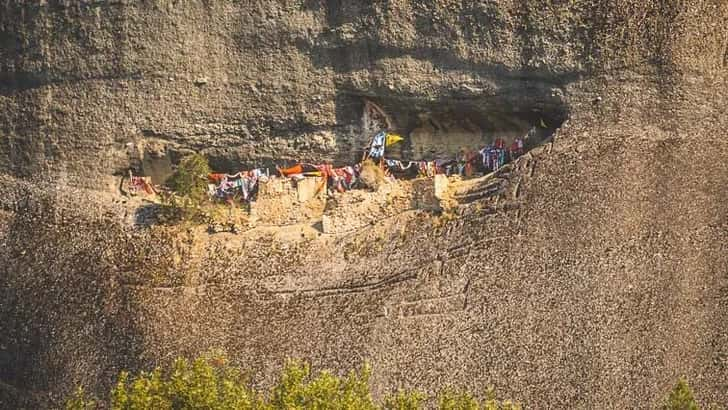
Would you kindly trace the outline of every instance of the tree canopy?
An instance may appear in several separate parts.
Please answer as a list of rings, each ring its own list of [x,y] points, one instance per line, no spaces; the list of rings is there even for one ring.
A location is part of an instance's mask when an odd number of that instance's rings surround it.
[[[492,387],[486,388],[485,397],[479,398],[466,391],[446,388],[433,397],[419,391],[400,389],[384,396],[381,401],[374,400],[370,384],[371,368],[367,365],[344,376],[339,376],[328,371],[313,372],[308,362],[290,361],[283,367],[276,383],[270,390],[265,391],[254,388],[242,370],[230,364],[224,355],[213,353],[190,360],[179,358],[167,369],[159,367],[133,375],[122,371],[107,398],[92,398],[80,387],[66,402],[66,410],[88,410],[100,408],[109,408],[114,410],[179,409],[240,410],[331,410],[338,409],[361,410],[414,410],[434,407],[444,410],[522,410],[519,403],[498,400]],[[681,378],[665,399],[661,407],[665,410],[700,410],[686,379]]]
[[[307,409],[318,410],[338,409],[367,410],[389,409],[396,410],[411,410],[423,408],[428,402],[439,404],[440,408],[447,410],[520,410],[520,405],[509,402],[499,402],[490,388],[484,401],[478,400],[469,394],[451,390],[444,392],[438,397],[429,397],[422,392],[411,390],[400,390],[385,396],[380,404],[372,398],[370,381],[371,369],[366,365],[359,370],[350,372],[345,376],[338,376],[327,371],[313,372],[307,362],[289,361],[283,368],[276,384],[267,393],[253,388],[241,370],[229,364],[223,355],[207,355],[190,361],[179,357],[169,369],[158,368],[133,375],[127,372],[121,372],[107,399],[93,399],[80,387],[66,403],[66,410],[86,410],[100,408],[110,408],[115,410],[180,409],[247,410]]]

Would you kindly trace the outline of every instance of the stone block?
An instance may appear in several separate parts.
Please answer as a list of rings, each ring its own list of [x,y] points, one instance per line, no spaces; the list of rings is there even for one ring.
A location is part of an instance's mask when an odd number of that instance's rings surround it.
[[[251,224],[280,225],[287,225],[301,223],[320,217],[323,213],[326,199],[325,195],[326,187],[321,185],[325,181],[320,177],[307,177],[301,180],[295,181],[284,178],[274,178],[260,182],[257,200],[251,203]]]
[[[325,234],[340,234],[349,232],[378,223],[384,219],[392,217],[411,209],[412,199],[411,191],[398,183],[384,184],[382,189],[375,191],[356,190],[337,195],[330,200],[322,220],[322,227]]]
[[[299,202],[303,203],[315,198],[325,195],[326,189],[325,180],[321,177],[307,177],[296,182],[297,197]]]
[[[434,187],[434,195],[438,200],[442,200],[446,197],[449,187],[449,178],[445,175],[439,174],[434,177],[433,181]]]
[[[447,176],[443,175],[437,175],[432,178],[421,178],[413,181],[413,189],[414,193],[413,197],[414,207],[421,210],[432,211],[438,212],[443,210],[443,202],[448,195],[449,183]]]

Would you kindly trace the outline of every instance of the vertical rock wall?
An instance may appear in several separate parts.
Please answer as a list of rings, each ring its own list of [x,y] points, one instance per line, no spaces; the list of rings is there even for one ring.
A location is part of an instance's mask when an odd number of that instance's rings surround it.
[[[725,3],[717,0],[695,0],[681,3],[584,0],[544,4],[536,0],[466,1],[315,1],[177,2],[169,0],[104,2],[98,1],[58,1],[27,2],[7,0],[0,5],[0,170],[24,177],[42,171],[64,171],[78,184],[90,175],[107,175],[137,163],[140,148],[164,146],[173,160],[192,150],[206,152],[218,168],[263,164],[275,159],[296,159],[352,161],[370,136],[361,134],[362,97],[400,98],[400,106],[467,104],[485,117],[496,109],[505,112],[564,111],[587,94],[568,92],[566,85],[598,74],[624,72],[652,76],[669,91],[682,75],[709,74],[726,68]]]
[[[648,1],[617,0],[351,1],[4,1],[0,2],[0,173],[26,177],[64,175],[64,179],[18,188],[13,178],[1,177],[0,194],[0,406],[17,407],[15,400],[56,404],[78,382],[102,395],[121,368],[135,369],[223,346],[238,362],[261,374],[258,385],[267,385],[283,357],[306,357],[318,367],[343,370],[369,359],[378,371],[373,382],[378,394],[399,385],[433,391],[445,383],[476,389],[490,383],[527,406],[645,408],[658,401],[678,376],[687,373],[704,403],[727,403],[727,308],[726,119],[728,4],[724,0]],[[375,102],[403,127],[443,106],[472,107],[472,119],[554,112],[569,118],[553,144],[527,163],[513,206],[495,213],[475,207],[450,221],[393,213],[395,223],[375,224],[343,238],[304,238],[294,244],[255,238],[243,243],[207,243],[201,251],[186,232],[136,231],[120,223],[117,211],[67,186],[98,188],[97,177],[126,169],[147,151],[164,152],[171,161],[192,150],[210,154],[216,167],[281,159],[350,160],[366,140],[360,131],[366,98]]]

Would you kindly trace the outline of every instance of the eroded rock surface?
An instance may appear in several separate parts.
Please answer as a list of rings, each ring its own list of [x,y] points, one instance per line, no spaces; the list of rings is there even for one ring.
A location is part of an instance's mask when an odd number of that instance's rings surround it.
[[[235,361],[260,373],[255,382],[265,386],[285,357],[308,357],[316,367],[344,370],[367,360],[373,365],[376,391],[402,386],[432,390],[449,383],[478,391],[493,383],[503,395],[535,408],[627,408],[652,406],[683,373],[705,403],[728,403],[728,143],[726,139],[728,4],[720,0],[660,1],[361,1],[128,2],[6,2],[0,5],[0,158],[2,211],[0,215],[0,405],[50,406],[80,382],[102,393],[120,369],[134,369],[215,348],[224,348]],[[514,170],[503,201],[493,207],[466,206],[451,219],[413,211],[341,236],[265,231],[215,241],[198,232],[135,229],[126,224],[125,205],[114,205],[105,178],[160,151],[172,161],[192,149],[207,153],[217,168],[262,164],[277,159],[352,161],[370,136],[362,132],[366,100],[377,103],[400,129],[416,130],[422,119],[451,115],[482,128],[511,129],[540,120],[566,121],[550,145],[539,148],[527,165]]]

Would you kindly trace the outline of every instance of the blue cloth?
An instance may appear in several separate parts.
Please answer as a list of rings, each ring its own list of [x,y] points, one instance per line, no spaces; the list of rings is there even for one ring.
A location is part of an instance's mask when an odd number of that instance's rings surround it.
[[[384,156],[385,143],[386,139],[386,133],[382,131],[374,136],[371,147],[369,152],[369,156],[375,158],[380,158]]]

